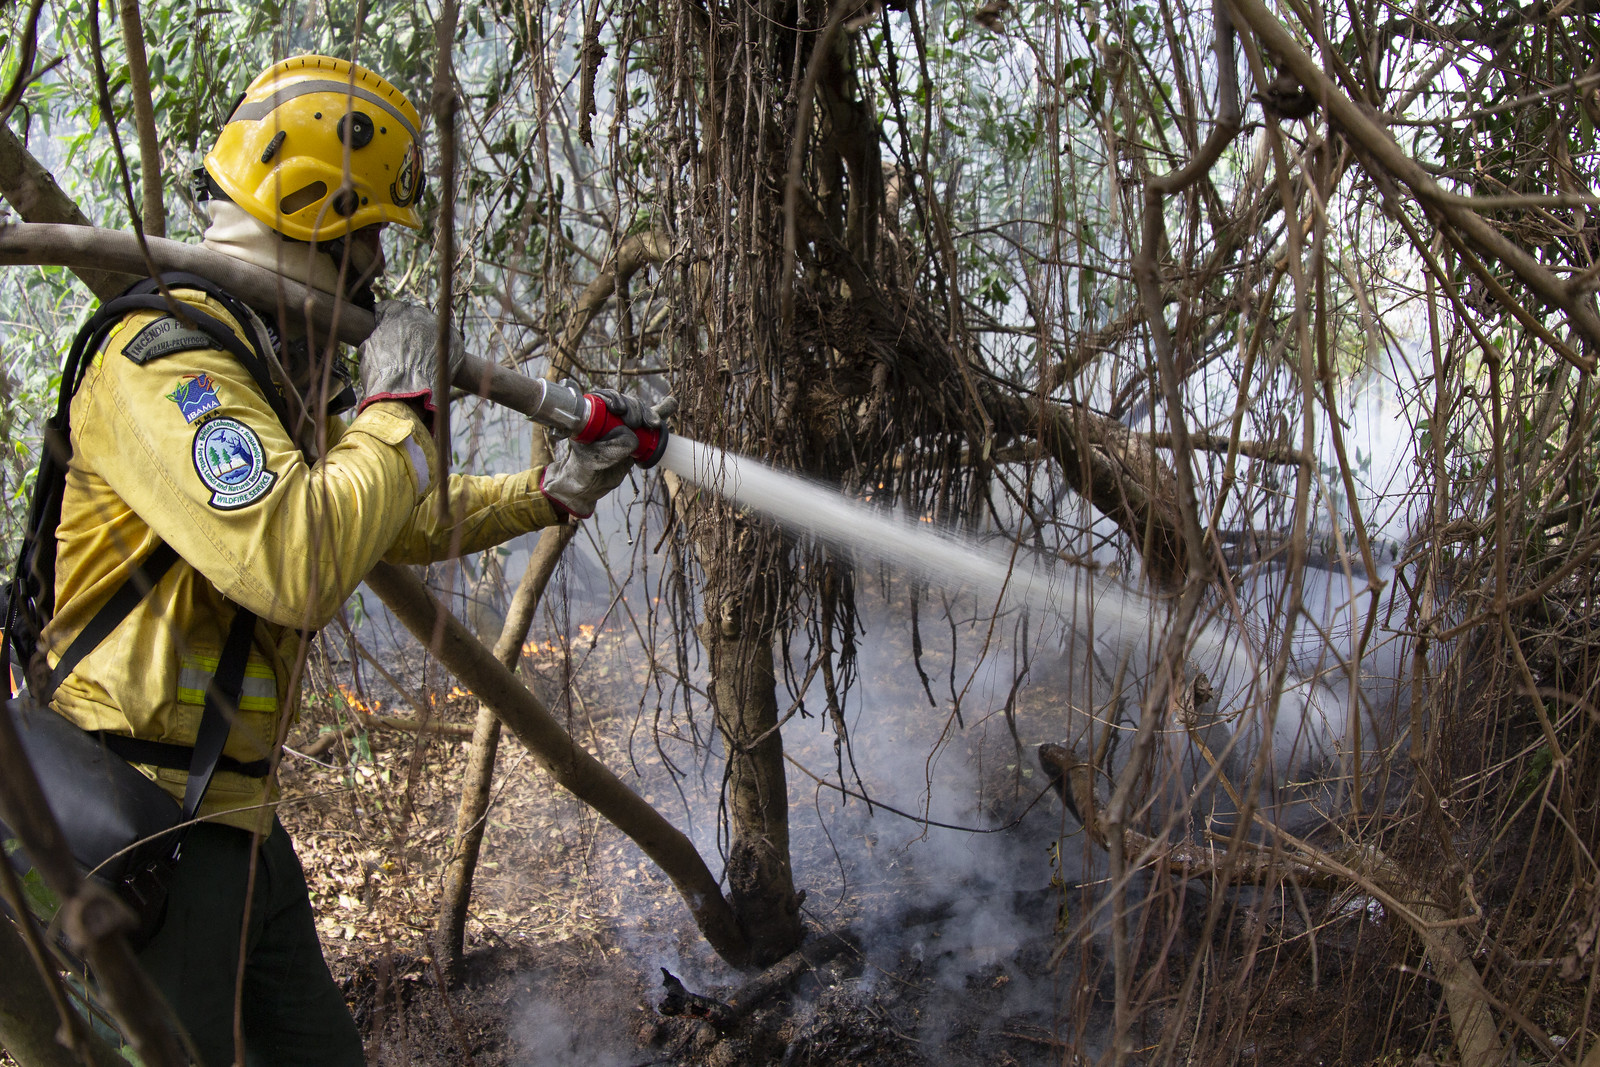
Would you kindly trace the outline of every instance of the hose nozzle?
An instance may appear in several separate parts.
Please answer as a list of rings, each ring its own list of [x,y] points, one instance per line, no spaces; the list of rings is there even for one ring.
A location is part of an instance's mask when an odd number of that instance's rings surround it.
[[[618,427],[626,427],[625,423],[618,417],[610,412],[603,398],[593,394],[584,394],[581,399],[588,405],[588,416],[583,428],[572,435],[575,440],[593,442],[605,437]],[[641,468],[651,468],[659,462],[665,451],[669,431],[664,427],[657,429],[639,427],[629,430],[638,438],[639,446],[630,454]]]
[[[549,427],[563,436],[587,443],[598,441],[620,427],[626,428],[625,423],[609,411],[603,398],[593,394],[584,394],[565,384],[537,378],[531,401],[523,410],[528,417]],[[664,453],[668,434],[666,430],[641,427],[629,430],[638,438],[639,447],[630,455],[643,468],[654,467]]]
[[[585,394],[566,384],[512,373],[468,355],[455,376],[455,385],[517,411],[562,435],[590,444],[626,424],[608,411],[603,398],[592,394]],[[664,453],[669,434],[665,427],[658,429],[640,427],[632,430],[640,444],[631,456],[641,467],[648,468],[657,464]]]

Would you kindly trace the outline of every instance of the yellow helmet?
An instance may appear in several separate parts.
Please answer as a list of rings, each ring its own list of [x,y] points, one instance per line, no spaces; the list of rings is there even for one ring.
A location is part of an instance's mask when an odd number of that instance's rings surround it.
[[[424,187],[423,162],[418,144],[420,120],[417,110],[402,92],[371,72],[340,59],[315,55],[287,58],[264,71],[249,85],[204,161],[205,170],[220,189],[248,213],[275,230],[297,240],[329,241],[372,224],[393,222],[420,230],[422,220],[416,207]]]

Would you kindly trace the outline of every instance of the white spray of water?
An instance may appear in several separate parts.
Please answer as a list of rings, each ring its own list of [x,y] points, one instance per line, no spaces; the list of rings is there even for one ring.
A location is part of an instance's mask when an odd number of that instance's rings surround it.
[[[1092,617],[1099,635],[1127,648],[1149,641],[1149,622],[1163,610],[1161,603],[1121,584],[1083,572],[1050,566],[1029,553],[1002,551],[845,496],[838,491],[688,438],[671,435],[660,465],[684,479],[771,518],[792,531],[803,531],[828,543],[876,558],[951,590],[965,589],[991,597],[997,606],[1025,606],[1081,622]],[[1199,658],[1211,658],[1223,649],[1223,634],[1215,626],[1198,626],[1192,651]]]

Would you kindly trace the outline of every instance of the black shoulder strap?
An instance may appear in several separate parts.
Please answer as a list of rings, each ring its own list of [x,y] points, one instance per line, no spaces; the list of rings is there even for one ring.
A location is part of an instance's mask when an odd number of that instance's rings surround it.
[[[163,541],[114,593],[78,634],[65,650],[51,673],[50,686],[52,693],[62,684],[86,655],[99,645],[135,608],[178,559],[177,552]]]
[[[247,609],[240,608],[231,623],[216,672],[206,689],[203,714],[199,725],[189,770],[182,810],[182,821],[187,822],[193,818],[220,761],[238,706],[257,617]]]
[[[206,278],[186,272],[167,272],[162,275],[162,281],[170,288],[188,288],[204,292],[223,306],[251,339],[249,343],[242,342],[236,333],[220,320],[186,305],[181,311],[240,363],[256,383],[286,431],[294,440],[294,432],[285,398],[280,386],[273,380],[268,359],[257,346],[252,321],[257,317],[250,308],[231,294]]]

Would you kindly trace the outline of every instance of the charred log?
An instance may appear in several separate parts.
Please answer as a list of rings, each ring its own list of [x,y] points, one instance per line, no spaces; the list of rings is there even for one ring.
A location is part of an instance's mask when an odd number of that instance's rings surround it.
[[[704,1019],[720,1030],[726,1030],[765,1001],[789,988],[807,973],[831,961],[845,951],[855,949],[856,943],[848,936],[835,932],[814,937],[802,947],[786,955],[742,985],[725,1001],[692,992],[669,970],[662,968],[664,994],[656,1009],[662,1016],[679,1016]]]
[[[661,970],[664,995],[657,1005],[657,1010],[662,1016],[698,1018],[707,1020],[719,1029],[725,1029],[735,1021],[736,1013],[730,1005],[711,997],[694,993],[686,988],[679,978],[663,966]]]

